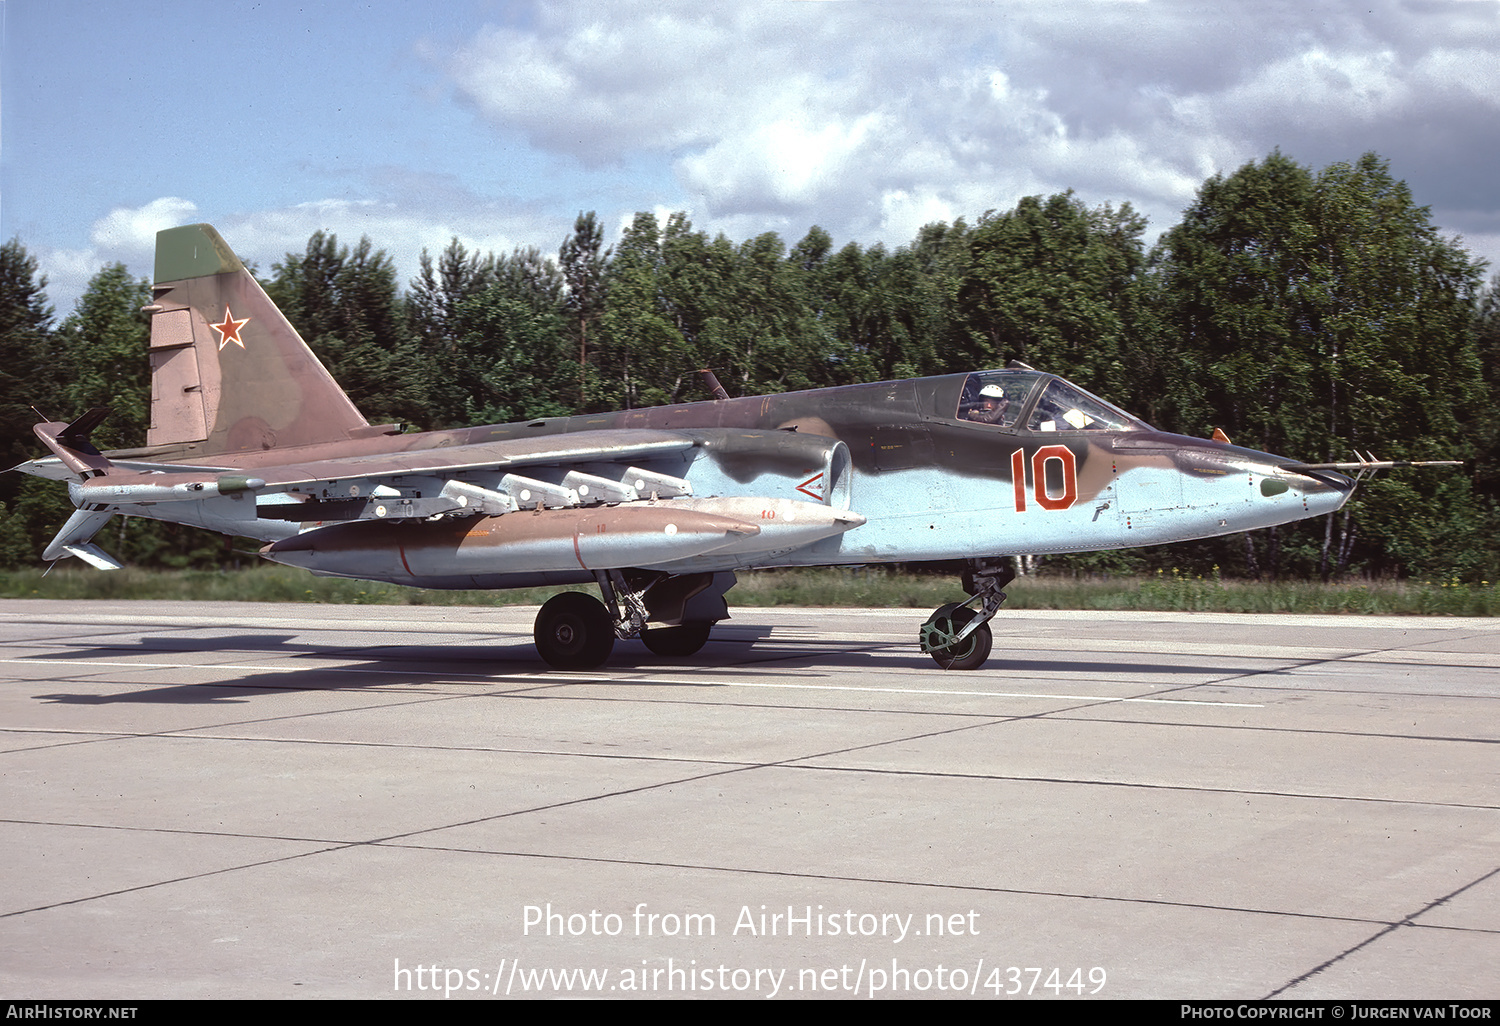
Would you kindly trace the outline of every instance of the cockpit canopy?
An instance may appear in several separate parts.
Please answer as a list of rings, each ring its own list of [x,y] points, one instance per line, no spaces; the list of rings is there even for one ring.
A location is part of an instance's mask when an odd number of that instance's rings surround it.
[[[1119,431],[1144,429],[1147,425],[1109,403],[1057,377],[1032,370],[1008,369],[972,373],[965,380],[956,412],[957,419],[1009,429],[1040,432]]]

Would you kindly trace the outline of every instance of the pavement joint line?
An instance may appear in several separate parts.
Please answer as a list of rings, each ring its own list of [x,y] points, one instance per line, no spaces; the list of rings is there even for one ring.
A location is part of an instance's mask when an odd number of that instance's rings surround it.
[[[516,748],[469,745],[411,744],[375,741],[289,737],[269,737],[220,733],[183,733],[172,731],[142,733],[120,732],[107,734],[100,732],[49,730],[41,728],[20,728],[16,733],[92,734],[84,739],[0,752],[1,760],[11,751],[18,752],[34,751],[97,742],[156,739],[213,741],[405,750],[415,752],[461,752],[558,758],[576,758],[669,763],[737,768],[755,768],[765,765],[759,762],[701,757]],[[181,728],[185,730],[208,730],[214,728]]]
[[[1439,897],[1400,920],[1389,924],[1366,939],[1318,965],[1266,995],[1262,1000],[1270,1000],[1327,969],[1402,927],[1408,927],[1429,924],[1417,924],[1413,922],[1415,918],[1443,905],[1451,899],[1500,873],[1500,867],[1497,867],[1447,894]],[[1478,932],[1500,932],[1496,931],[1473,931]]]
[[[1412,692],[1393,692],[1343,688],[1339,689],[1272,688],[1267,685],[1255,683],[1257,679],[1271,675],[1290,675],[1316,667],[1349,663],[1357,666],[1365,663],[1355,662],[1365,656],[1379,654],[1375,651],[1352,653],[1338,657],[1310,659],[1273,670],[1252,670],[1236,673],[1210,681],[1176,685],[1163,685],[1167,692],[1185,691],[1207,686],[1248,687],[1282,691],[1293,690],[1313,693],[1390,695],[1395,694],[1421,694],[1424,698],[1445,697],[1459,699],[1493,700],[1493,696],[1477,695],[1436,694],[1430,691]],[[1486,666],[1467,667],[1445,663],[1444,669],[1470,668],[1484,670],[1493,669]],[[1398,662],[1385,665],[1403,665]]]
[[[305,852],[216,869],[114,890],[55,902],[31,908],[0,912],[0,919],[90,902],[101,899],[199,880],[232,872],[289,861],[357,846],[348,844],[335,844],[316,851]]]
[[[1275,797],[1306,798],[1500,811],[1500,805],[1373,798],[1361,796],[1169,785],[1145,782],[1042,777],[1003,774],[942,772],[875,767],[798,765],[799,761],[827,757],[822,755],[792,757],[781,764],[665,755],[634,754],[462,745],[413,744],[341,739],[260,736],[224,733],[225,727],[277,722],[365,711],[366,707],[358,710],[327,710],[239,721],[233,723],[147,732],[82,730],[73,728],[15,727],[0,728],[0,733],[77,736],[77,740],[0,751],[0,760],[12,753],[122,740],[169,739],[401,749],[415,751],[440,751],[696,764],[754,769],[785,764],[788,768],[919,776],[1137,787],[1194,792],[1252,794]],[[1466,744],[1500,744],[1500,739],[1390,734],[1237,724],[1192,723],[1192,729],[1217,729]],[[954,730],[1007,724],[1042,718],[1069,719],[1069,713],[1094,707],[1090,705],[1069,710],[1049,711],[1026,716],[996,717],[992,714],[940,713],[932,714],[979,718],[984,722],[957,725]],[[1171,721],[1083,719],[1074,722],[1117,724],[1174,729],[1185,726]],[[862,747],[876,747],[934,736],[929,732],[906,738],[878,741]],[[422,704],[466,696],[437,696],[410,704]],[[783,707],[800,711],[804,706]],[[492,697],[507,697],[507,692]]]
[[[342,849],[379,846],[394,840],[533,813],[549,811],[592,802],[744,771],[760,764],[748,766],[734,766],[711,772],[697,774],[677,780],[664,781],[592,795],[588,795],[535,807],[508,812],[360,841],[338,843],[317,851],[257,861],[236,867],[229,867],[74,899],[29,909],[0,914],[0,918],[88,901],[203,878],[241,869],[293,860]]]
[[[1204,911],[1384,926],[1374,936],[1343,954],[1348,954],[1403,925],[1432,930],[1474,933],[1500,932],[1463,927],[1410,923],[1411,915],[1398,922],[1369,918],[1130,896],[998,887],[987,885],[908,880],[645,860],[559,854],[396,843],[405,834],[389,839],[343,842],[311,841],[251,834],[147,828],[41,823],[47,825],[112,830],[253,838],[325,845],[316,850],[241,864],[8,912],[0,912],[2,919],[203,879],[214,876],[362,848],[387,848],[427,852],[436,851],[504,858],[556,860],[596,864],[686,870],[713,873],[905,887],[1169,907]],[[1500,871],[1496,870],[1426,907],[1424,912]],[[1307,974],[1307,977],[1338,960],[1334,959]],[[29,821],[0,820],[0,822],[25,823]]]
[[[1004,717],[979,724],[964,724],[941,730],[935,730],[898,738],[886,739],[815,754],[732,766],[676,780],[662,781],[592,796],[587,796],[525,809],[520,809],[442,826],[400,833],[366,842],[373,844],[504,819],[612,798],[641,793],[717,777],[771,768],[784,768],[807,759],[820,758],[970,730],[983,726],[1006,722],[1011,718]]]
[[[1238,708],[1264,708],[1261,704],[1240,703],[1134,697],[1112,697],[1039,693],[884,687],[857,685],[831,685],[761,682],[705,681],[686,682],[668,681],[631,681],[636,684],[667,684],[690,683],[738,688],[811,690],[969,697],[985,697],[1074,701],[1085,701],[1091,704],[1108,703],[1141,703],[1219,706]]]
[[[157,731],[119,732],[93,739],[99,741],[122,738],[137,739],[160,737],[175,737],[192,738],[198,735],[182,732],[200,730],[221,730],[227,727],[263,723],[272,723],[346,714],[374,709],[388,710],[406,705],[423,705],[437,702],[454,701],[477,697],[488,697],[465,694],[426,694],[399,701],[389,701],[361,707],[353,710],[344,708],[301,711],[283,715],[171,728]],[[491,692],[491,696],[502,697],[506,692]],[[49,732],[44,728],[30,728],[40,732]],[[177,687],[181,685],[162,685],[162,687]],[[287,740],[270,738],[261,740]],[[93,742],[69,742],[79,744]],[[300,688],[293,690],[309,690]]]
[[[1254,975],[1197,976],[1212,987],[1231,979],[1286,999],[1353,979],[1409,980],[1410,955],[1453,953],[1447,979],[1482,997],[1483,953],[1500,939],[1492,909],[1500,860],[1489,843],[1500,817],[1486,768],[1496,750],[1500,620],[1369,631],[1358,617],[1325,617],[1328,634],[1280,629],[1297,617],[1162,617],[1146,629],[1123,617],[1093,633],[1159,649],[1135,656],[1102,641],[1076,652],[1064,623],[1033,651],[1012,651],[978,674],[941,674],[901,631],[824,644],[778,630],[763,648],[721,643],[696,659],[668,665],[622,643],[615,663],[596,675],[548,673],[524,642],[530,629],[446,633],[429,611],[411,609],[412,635],[399,620],[313,621],[327,630],[272,629],[247,612],[245,639],[228,638],[215,610],[190,610],[199,626],[102,630],[103,644],[79,637],[34,641],[52,628],[14,626],[10,663],[30,654],[63,664],[0,668],[7,707],[37,712],[3,742],[60,749],[0,761],[0,769],[63,767],[90,790],[54,799],[40,777],[11,817],[118,821],[120,827],[29,825],[43,856],[16,867],[49,886],[16,891],[19,905],[158,881],[159,890],[7,921],[46,934],[138,907],[160,920],[189,896],[293,884],[367,869],[394,878],[414,867],[459,867],[478,876],[557,881],[567,893],[649,877],[661,893],[684,895],[673,879],[698,875],[694,889],[819,888],[797,876],[850,881],[834,887],[919,901],[969,901],[1076,918],[1083,938],[1103,919],[1180,922],[1218,934],[1300,935],[1295,952],[1232,966]],[[968,800],[977,795],[1022,803],[1063,840],[1099,836],[1089,820],[1061,821],[1053,812],[1115,806],[1181,815],[1230,809],[1219,839],[1263,856],[1236,887],[1223,883],[1237,868],[1212,837],[1123,875],[1060,846],[1055,863],[1016,874],[1004,852],[1032,850],[1011,831],[989,859],[970,841]],[[241,765],[300,763],[331,774],[353,765],[408,766],[431,782],[366,816],[327,817],[319,784],[292,778],[234,816],[118,805],[101,785],[123,753],[155,787],[143,800],[174,792],[203,758]],[[873,839],[853,849],[823,826],[855,820],[817,812],[851,795],[940,795],[955,808],[940,840],[953,854],[934,860],[919,836],[883,847],[888,825],[865,822],[853,836]],[[500,766],[511,780],[545,767],[559,784],[432,804],[425,794],[468,766]],[[794,831],[751,847],[726,846],[685,820],[662,836],[634,833],[643,816],[705,810],[720,794],[712,816],[729,831],[788,823]],[[84,861],[104,852],[181,851],[214,857],[149,861],[110,876],[56,876],[53,853]],[[1339,820],[1364,826],[1338,841],[1379,875],[1350,878],[1337,847],[1302,871],[1298,848],[1332,838]],[[1179,638],[1269,641],[1257,656],[1180,654]],[[543,806],[535,815],[400,835],[427,820],[465,820],[524,804]],[[67,659],[189,661],[190,669],[98,668]],[[229,863],[257,863],[245,881],[205,874]],[[328,828],[332,839],[236,840]],[[1038,758],[1010,759],[1006,747],[1039,739]],[[663,780],[617,800],[579,796]],[[1055,693],[1056,701],[956,696],[961,695]],[[1082,760],[1046,745],[1064,737],[1084,747]],[[773,758],[833,743],[848,753]],[[120,741],[120,747],[63,753],[62,745]],[[290,862],[293,853],[333,855],[331,862]],[[1258,625],[1250,632],[1214,626],[1234,619]],[[233,669],[243,655],[277,665]],[[874,610],[863,624],[884,627],[886,611]],[[91,731],[32,729],[48,721]],[[481,705],[420,706],[467,697]],[[208,834],[191,843],[165,834]],[[1320,637],[1350,645],[1313,648]],[[657,859],[688,865],[651,870]],[[816,610],[796,622],[822,625]],[[165,877],[188,878],[179,893]]]
[[[1394,927],[1404,924],[1372,917],[1346,916],[1288,910],[1093,893],[998,887],[990,885],[913,880],[769,869],[579,855],[383,842],[362,842],[371,846],[423,851],[441,851],[508,858],[554,860],[650,868],[677,869],[717,873],[938,889],[945,890],[1046,897],[1074,900],[1115,902],[1269,916]],[[1412,923],[1414,927],[1467,933],[1500,934],[1500,930]],[[329,853],[342,849],[328,848]]]
[[[1265,732],[1298,735],[1368,738],[1386,740],[1402,740],[1447,743],[1474,744],[1500,744],[1500,738],[1472,737],[1387,733],[1366,731],[1246,724],[1195,722],[1189,725],[1195,729],[1210,729]],[[1126,725],[1155,726],[1173,728],[1187,725],[1171,721],[1161,721],[1128,719],[1082,718],[1077,722],[1108,723]],[[1067,715],[1055,714],[1058,718],[1067,719]]]
[[[636,679],[625,681],[607,677],[573,677],[567,680],[534,681],[533,686],[474,694],[443,694],[427,695],[396,704],[423,704],[468,698],[547,697],[544,692],[584,683],[685,686],[741,687],[754,689],[831,690],[925,695],[1024,698],[1069,701],[1085,701],[1089,704],[1068,709],[1048,711],[1038,715],[1062,718],[1104,704],[1139,703],[1238,708],[1265,708],[1265,704],[1235,703],[1139,697],[1125,698],[1034,693],[982,692],[749,682],[683,681]],[[89,741],[68,741],[67,745],[131,738],[168,737],[212,737],[216,735],[188,733],[194,731],[221,730],[225,727],[338,715],[392,707],[390,702],[355,709],[329,709],[151,732],[109,731],[72,731],[65,729],[29,728],[5,728],[12,733],[91,734]],[[1194,726],[1234,730],[1253,730],[1280,733],[1368,737],[1473,744],[1500,744],[1500,738],[1473,738],[1319,730],[1238,724],[1201,723]],[[1235,686],[1231,682],[1244,677],[1240,676],[1181,686],[1170,691],[1189,691],[1198,687]],[[990,714],[935,710],[933,714],[982,717],[991,722],[1010,722],[1033,717],[1004,717],[993,721]],[[1175,727],[1181,724],[1143,720],[1099,720],[1137,725]],[[223,683],[203,687],[262,689],[267,686]],[[278,739],[227,736],[223,739],[270,741]],[[593,696],[552,696],[568,700],[591,700]],[[337,743],[310,739],[279,739],[304,743]],[[642,701],[636,698],[608,696],[609,701]],[[1448,696],[1458,698],[1482,698],[1486,696]],[[696,703],[715,707],[724,703],[710,703]],[[788,705],[791,710],[805,707]],[[494,751],[476,747],[476,751]],[[63,744],[39,747],[59,747]]]
[[[1181,686],[1187,688],[1209,686],[1219,686],[1235,688],[1244,687],[1251,689],[1270,691],[1280,694],[1375,696],[1384,697],[1414,697],[1462,700],[1496,701],[1496,695],[1468,694],[1452,692],[1438,692],[1427,690],[1387,690],[1294,686],[1280,686],[1256,682],[1239,683],[1234,677],[1221,680]]]
[[[88,667],[150,669],[242,670],[262,672],[303,672],[312,670],[334,673],[381,674],[389,675],[403,673],[405,668],[375,669],[335,666],[232,664],[208,662],[204,663],[164,663],[137,661],[114,661],[67,659],[15,658],[0,660],[0,664],[64,665],[82,668]],[[454,677],[473,677],[485,680],[493,680],[492,675],[457,672],[443,675]]]
[[[1283,799],[1412,806],[1422,808],[1443,808],[1464,809],[1485,812],[1500,812],[1500,805],[1483,805],[1464,803],[1362,796],[1289,792],[1197,785],[1191,786],[1140,781],[1070,778],[984,773],[898,769],[874,767],[807,764],[805,760],[784,767],[797,770],[976,780],[1073,785],[1084,787],[1108,787],[1213,794],[1244,795]]]

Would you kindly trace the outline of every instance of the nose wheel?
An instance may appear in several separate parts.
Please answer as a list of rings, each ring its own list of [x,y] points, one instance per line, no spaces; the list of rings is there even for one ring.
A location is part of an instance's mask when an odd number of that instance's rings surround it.
[[[1010,568],[980,566],[963,574],[963,585],[972,597],[964,603],[952,603],[939,607],[921,627],[919,635],[920,648],[944,669],[971,670],[981,667],[991,653],[994,638],[988,621],[998,612],[1006,596],[1001,589],[1016,577]]]
[[[987,659],[992,649],[993,637],[988,623],[981,622],[966,631],[970,624],[979,617],[980,613],[964,604],[953,603],[939,607],[921,628],[921,645],[943,669],[971,670],[979,668]]]

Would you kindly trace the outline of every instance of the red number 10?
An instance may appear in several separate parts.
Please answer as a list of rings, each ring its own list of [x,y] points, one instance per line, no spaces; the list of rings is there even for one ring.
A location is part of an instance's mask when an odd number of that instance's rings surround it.
[[[1069,448],[1062,445],[1048,445],[1038,449],[1031,458],[1032,491],[1036,503],[1044,509],[1059,510],[1070,508],[1077,498],[1076,458]],[[1024,512],[1027,508],[1024,450],[1018,449],[1012,453],[1011,462],[1016,512]],[[1061,465],[1062,489],[1059,495],[1050,494],[1046,484],[1046,465],[1049,460],[1058,460]]]

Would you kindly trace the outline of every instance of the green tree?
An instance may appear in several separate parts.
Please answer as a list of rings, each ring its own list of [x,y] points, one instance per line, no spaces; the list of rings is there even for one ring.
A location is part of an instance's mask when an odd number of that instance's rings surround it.
[[[830,358],[846,381],[886,380],[946,372],[951,369],[972,369],[960,355],[963,346],[949,346],[952,334],[945,298],[950,268],[933,236],[944,235],[949,243],[962,236],[963,227],[960,221],[953,235],[946,225],[927,226],[915,244],[890,253],[880,244],[865,249],[851,242],[805,273],[818,325],[827,325],[835,338]]]
[[[1500,400],[1500,273],[1491,278],[1477,305],[1475,325],[1475,339],[1485,393],[1484,408],[1493,412]],[[1491,502],[1500,501],[1500,420],[1492,416],[1473,418],[1468,426],[1477,456],[1475,479],[1475,488]]]
[[[1107,393],[1126,380],[1124,354],[1129,338],[1137,278],[1146,260],[1142,237],[1146,222],[1127,204],[1089,209],[1070,191],[1047,198],[1027,197],[1008,213],[987,212],[966,236],[968,257],[955,284],[954,311],[968,336],[964,356],[969,366],[996,366],[1014,358],[1068,376],[1086,386]]]
[[[427,423],[426,368],[407,328],[406,316],[397,295],[394,265],[383,250],[376,251],[367,236],[352,250],[339,244],[335,235],[319,231],[312,235],[303,254],[289,254],[273,267],[273,279],[265,285],[268,293],[370,422],[397,421]]]
[[[764,233],[737,246],[721,235],[710,241],[699,232],[690,244],[667,249],[668,272],[689,253],[695,255],[691,266],[700,265],[709,283],[702,293],[696,292],[685,275],[673,274],[669,300],[687,322],[697,322],[697,350],[739,394],[758,394],[810,388],[830,383],[832,336],[810,313],[805,283],[796,263],[787,260],[784,245],[776,233]]]
[[[39,443],[30,429],[39,419],[32,408],[33,403],[53,420],[72,416],[61,394],[65,376],[57,357],[52,329],[53,311],[45,296],[46,278],[39,275],[37,263],[16,238],[0,247],[0,447],[0,461],[8,468],[35,456]],[[20,475],[0,475],[0,502],[13,502],[20,486]]]
[[[1350,449],[1374,450],[1384,459],[1464,456],[1460,419],[1479,402],[1483,392],[1471,329],[1480,269],[1461,247],[1439,236],[1429,216],[1375,154],[1314,173],[1277,152],[1230,175],[1209,178],[1181,223],[1164,235],[1154,258],[1153,275],[1163,326],[1177,337],[1179,374],[1171,382],[1180,431],[1202,435],[1218,425],[1239,444],[1310,460],[1349,459]],[[1462,537],[1480,515],[1469,491],[1444,482],[1383,477],[1366,484],[1345,510],[1322,523],[1266,531],[1260,551],[1246,541],[1248,567],[1330,575],[1361,562],[1371,570],[1471,568],[1483,557],[1437,546],[1436,539]],[[1444,502],[1418,512],[1409,500],[1411,488],[1444,493]]]
[[[149,317],[141,309],[151,302],[152,291],[149,281],[132,277],[125,265],[117,263],[104,267],[93,277],[73,312],[63,322],[58,333],[62,361],[69,378],[65,391],[72,418],[92,407],[109,406],[113,414],[96,430],[93,440],[101,449],[143,446],[150,417]]]
[[[455,334],[451,326],[457,321],[459,307],[466,301],[486,288],[495,278],[495,258],[493,253],[484,256],[471,252],[454,236],[435,264],[429,252],[424,248],[421,254],[419,276],[412,281],[406,300],[406,306],[414,331],[430,343],[451,339]]]
[[[534,288],[516,288],[525,278],[508,278],[503,274],[485,290],[464,303],[460,312],[466,333],[458,348],[467,365],[462,379],[468,392],[463,419],[474,424],[499,423],[570,414],[576,392],[576,364],[571,363],[564,313],[556,302],[545,302]]]
[[[45,296],[47,279],[38,273],[38,264],[16,238],[0,247],[0,447],[0,470],[39,456],[45,451],[31,430],[40,418],[32,408],[33,404],[52,420],[71,419],[76,413],[65,393],[67,376],[52,327],[53,311]],[[15,473],[0,474],[0,567],[35,565],[43,547],[71,510],[63,490],[56,483]]]
[[[563,295],[563,279],[555,263],[534,247],[516,249],[510,256],[490,259],[491,270],[487,284],[456,307],[452,329],[459,333],[455,344],[443,350],[439,376],[430,384],[435,394],[446,394],[458,403],[456,420],[471,424],[499,422],[572,413]]]
[[[694,366],[701,367],[694,344],[684,330],[695,330],[681,319],[681,311],[669,308],[665,295],[667,276],[660,225],[652,212],[638,212],[616,248],[606,274],[604,311],[600,320],[600,329],[590,362],[585,401],[587,410],[637,408],[679,394]]]
[[[576,217],[572,234],[565,239],[559,250],[559,263],[566,289],[564,305],[568,315],[569,332],[576,344],[578,372],[578,400],[581,405],[585,400],[590,337],[604,314],[608,282],[606,271],[612,250],[603,248],[603,232],[594,211]]]
[[[468,405],[476,378],[464,343],[469,331],[461,313],[467,303],[485,291],[496,279],[494,254],[470,253],[455,236],[435,263],[426,249],[421,254],[419,276],[412,281],[405,301],[411,332],[420,355],[428,399],[427,427],[439,428],[467,423]]]
[[[455,238],[435,265],[424,250],[420,276],[413,281],[407,304],[423,363],[430,425],[451,426],[571,412],[571,405],[558,393],[556,364],[564,358],[564,281],[556,263],[534,247],[518,248],[507,256],[470,254]],[[544,366],[548,373],[538,376],[536,370]],[[524,344],[528,351],[520,354],[516,347]]]

